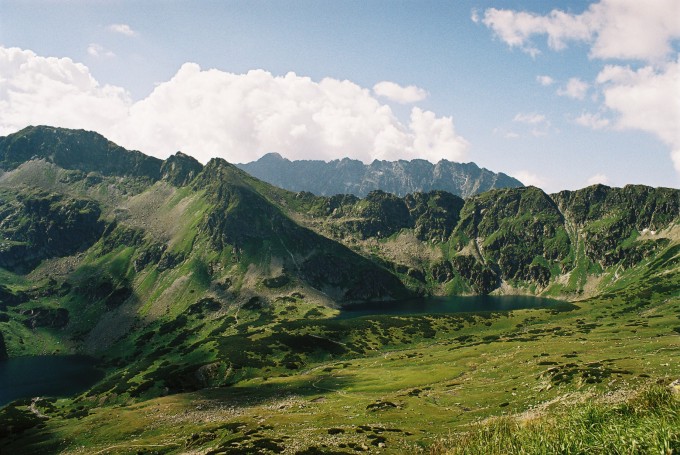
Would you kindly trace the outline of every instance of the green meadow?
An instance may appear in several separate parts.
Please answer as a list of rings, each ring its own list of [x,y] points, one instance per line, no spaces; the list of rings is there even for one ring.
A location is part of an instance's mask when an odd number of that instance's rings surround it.
[[[674,453],[680,445],[679,402],[668,385],[680,376],[680,296],[652,291],[649,298],[635,297],[636,292],[645,294],[645,289],[623,289],[607,297],[578,301],[559,309],[466,315],[368,317],[340,321],[320,318],[306,331],[319,333],[319,346],[306,352],[284,347],[294,337],[302,336],[297,322],[275,314],[255,332],[246,333],[238,346],[255,358],[259,339],[265,339],[281,360],[296,351],[298,364],[279,362],[249,368],[226,385],[142,400],[123,394],[87,392],[74,399],[42,399],[33,405],[46,417],[37,417],[30,410],[30,400],[11,404],[2,410],[3,421],[28,427],[21,432],[5,434],[1,448],[9,453],[262,453],[353,453],[362,451],[392,453]],[[171,363],[180,369],[182,357]]]

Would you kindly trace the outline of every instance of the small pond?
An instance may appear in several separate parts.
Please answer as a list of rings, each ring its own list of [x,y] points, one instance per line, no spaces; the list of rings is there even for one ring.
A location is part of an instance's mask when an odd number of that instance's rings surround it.
[[[433,314],[468,313],[507,311],[525,309],[559,308],[573,305],[566,302],[546,298],[530,296],[491,296],[481,295],[479,296],[467,296],[431,297],[421,298],[399,301],[377,302],[368,302],[348,305],[343,308],[338,318],[343,319],[375,315],[400,315]]]
[[[0,361],[0,407],[16,399],[40,396],[67,396],[76,394],[85,390],[104,377],[104,372],[96,368],[96,360],[90,357],[75,355],[65,356],[36,356],[11,358],[7,360]]]

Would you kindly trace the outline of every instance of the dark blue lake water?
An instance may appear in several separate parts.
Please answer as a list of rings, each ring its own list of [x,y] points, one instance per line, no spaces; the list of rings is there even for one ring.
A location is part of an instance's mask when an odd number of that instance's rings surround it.
[[[40,396],[67,396],[76,394],[85,390],[104,377],[104,372],[96,368],[94,359],[84,356],[71,355],[73,356],[40,356],[11,358],[0,362],[0,407],[16,399]]]
[[[529,296],[452,296],[448,297],[432,297],[390,302],[369,302],[349,305],[344,307],[338,318],[343,319],[375,315],[398,315],[431,314],[466,313],[497,311],[507,311],[523,309],[536,309],[570,305],[564,302],[552,299]]]

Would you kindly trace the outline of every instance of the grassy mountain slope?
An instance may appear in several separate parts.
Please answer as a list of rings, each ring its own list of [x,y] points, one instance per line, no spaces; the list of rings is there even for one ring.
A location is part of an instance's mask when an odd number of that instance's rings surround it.
[[[379,191],[371,193],[364,199],[345,195],[326,198],[300,192],[294,198],[283,201],[293,217],[313,229],[381,262],[411,288],[422,293],[504,294],[525,293],[576,299],[605,292],[625,269],[635,267],[644,259],[655,255],[669,244],[680,215],[680,195],[674,189],[631,186],[612,188],[599,185],[576,191],[549,195],[534,187],[495,190],[463,200],[444,192],[418,193],[401,198]]]
[[[467,431],[467,425],[490,417],[537,412],[549,418],[561,405],[612,391],[623,394],[650,382],[668,383],[680,373],[672,358],[677,351],[680,280],[680,196],[677,190],[630,186],[621,189],[598,186],[551,196],[534,187],[490,191],[465,200],[441,191],[399,197],[376,190],[363,199],[346,195],[323,197],[280,190],[217,158],[204,166],[180,152],[163,162],[121,149],[94,133],[37,127],[0,139],[0,338],[0,357],[85,352],[99,358],[107,376],[79,398],[15,402],[0,410],[0,450],[15,453],[85,453],[147,450],[162,453],[353,452],[382,449],[396,453],[425,450],[437,440],[444,451],[457,443],[441,439],[451,431]],[[333,319],[344,304],[366,300],[393,300],[416,294],[485,293],[541,293],[576,301],[553,309],[472,315],[397,316]]]
[[[261,313],[277,302],[303,301],[306,311],[321,305],[325,313],[330,306],[358,300],[402,298],[411,295],[397,278],[381,266],[332,241],[296,224],[259,191],[277,192],[220,159],[200,168],[188,157],[176,155],[159,166],[161,178],[153,182],[123,175],[76,175],[70,183],[63,180],[72,173],[44,160],[32,160],[3,175],[3,207],[15,210],[2,224],[4,261],[7,283],[4,287],[4,349],[10,356],[78,350],[99,355],[110,352],[117,362],[135,362],[137,336],[142,330],[160,345],[171,345],[180,333],[196,332],[185,340],[203,341],[213,331],[220,335],[233,324],[217,321],[201,332],[197,318],[187,318],[187,314],[217,313],[228,321],[242,312]],[[193,350],[192,372],[217,358],[206,346]],[[131,191],[102,192],[115,185],[123,186],[130,181]],[[27,263],[16,264],[10,261],[17,256]],[[139,371],[151,368],[145,358]],[[41,179],[32,178],[41,171],[49,177]],[[35,257],[19,253],[36,250]],[[40,203],[53,208],[39,211]],[[61,251],[44,246],[60,245]],[[38,233],[25,239],[22,233]],[[27,186],[36,182],[40,188]]]

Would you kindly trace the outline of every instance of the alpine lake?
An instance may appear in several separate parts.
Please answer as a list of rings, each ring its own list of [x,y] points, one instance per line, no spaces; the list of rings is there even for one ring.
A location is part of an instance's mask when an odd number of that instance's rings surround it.
[[[557,300],[546,298],[522,295],[500,296],[476,295],[469,296],[427,297],[398,301],[376,301],[346,305],[336,318],[347,319],[365,316],[388,315],[413,315],[438,314],[500,312],[527,309],[544,309],[572,304]]]
[[[96,367],[96,359],[82,355],[36,356],[11,358],[0,362],[0,407],[14,400],[42,396],[70,396],[83,392],[103,378],[104,372]],[[524,309],[539,309],[554,308],[571,304],[557,300],[530,296],[451,296],[419,298],[401,301],[365,302],[345,306],[336,319],[344,319],[388,315],[412,315],[500,312]]]
[[[84,391],[103,378],[104,372],[96,367],[96,360],[90,357],[77,355],[43,355],[11,358],[0,362],[0,407],[14,400],[42,396],[69,396]]]

